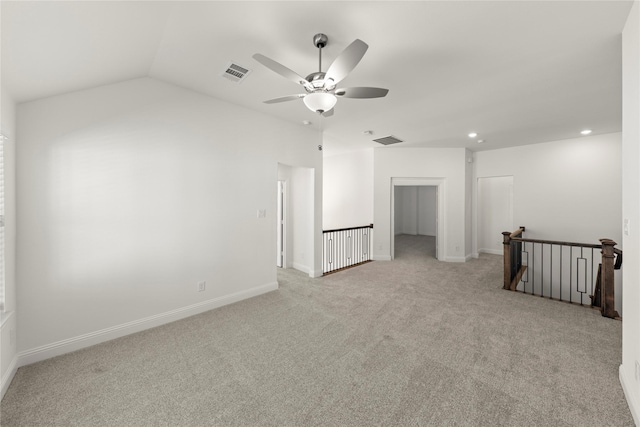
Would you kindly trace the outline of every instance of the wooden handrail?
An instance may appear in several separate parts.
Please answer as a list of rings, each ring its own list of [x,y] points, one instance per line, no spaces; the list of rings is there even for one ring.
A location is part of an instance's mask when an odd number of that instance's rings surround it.
[[[521,238],[516,237],[510,239],[514,241],[537,243],[546,244],[552,244],[568,246],[577,246],[589,248],[602,248],[602,244],[593,244],[570,242],[549,240],[543,239],[535,239]]]
[[[614,248],[614,253],[617,255],[616,260],[614,267],[615,270],[619,270],[621,267],[623,259],[622,254],[622,250],[618,249],[619,248]]]
[[[521,234],[525,231],[525,227],[524,226],[520,226],[519,228],[510,234],[510,238],[518,238],[516,237],[523,235]]]
[[[374,229],[373,224],[369,224],[369,225],[360,226],[343,228],[338,229],[324,230],[323,229],[323,233],[333,232],[337,232],[351,230],[366,228],[370,228]]]
[[[597,249],[601,249],[602,259],[598,272],[598,282],[591,296],[593,306],[598,306],[603,316],[613,318],[620,318],[615,308],[615,300],[614,295],[615,283],[614,270],[620,269],[622,262],[622,250],[615,248],[616,242],[610,239],[599,239],[601,244],[595,244],[539,239],[531,239],[521,237],[526,228],[522,226],[513,232],[503,231],[503,259],[504,279],[503,288],[509,290],[515,290],[525,271],[529,266],[523,263],[521,259],[521,247],[524,243],[541,244]]]

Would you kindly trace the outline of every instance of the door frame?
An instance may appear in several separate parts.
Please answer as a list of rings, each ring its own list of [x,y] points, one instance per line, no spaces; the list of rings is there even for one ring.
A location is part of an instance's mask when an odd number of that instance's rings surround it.
[[[287,268],[287,247],[288,249],[287,240],[287,180],[278,180],[277,183],[278,187],[277,202],[276,225],[277,229],[276,234],[277,245],[276,246],[276,250],[281,252],[279,255],[277,252],[276,266],[280,268]],[[278,266],[278,260],[282,264]]]
[[[446,250],[445,243],[445,217],[444,213],[445,199],[445,178],[407,178],[391,177],[391,192],[390,239],[391,259],[395,259],[395,188],[398,187],[417,186],[415,187],[428,186],[436,187],[436,221],[437,225],[436,230],[436,259],[444,261],[445,259]]]

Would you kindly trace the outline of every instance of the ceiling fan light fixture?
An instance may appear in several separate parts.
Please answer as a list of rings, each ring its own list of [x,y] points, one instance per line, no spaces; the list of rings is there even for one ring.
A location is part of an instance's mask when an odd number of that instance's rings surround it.
[[[286,78],[304,87],[307,94],[291,95],[264,101],[264,103],[271,104],[294,100],[302,98],[306,106],[311,110],[327,117],[331,116],[338,97],[361,99],[376,98],[387,96],[388,89],[369,87],[355,87],[336,89],[336,85],[350,73],[361,60],[369,46],[361,40],[356,39],[336,57],[325,73],[322,69],[322,50],[327,44],[328,38],[325,34],[319,33],[314,36],[314,44],[319,51],[318,71],[312,73],[303,79],[300,75],[281,64],[261,54],[256,53],[251,57],[266,67]]]
[[[323,113],[329,111],[334,107],[337,102],[337,98],[333,94],[325,92],[317,92],[306,95],[303,99],[304,103],[311,111],[319,113]]]

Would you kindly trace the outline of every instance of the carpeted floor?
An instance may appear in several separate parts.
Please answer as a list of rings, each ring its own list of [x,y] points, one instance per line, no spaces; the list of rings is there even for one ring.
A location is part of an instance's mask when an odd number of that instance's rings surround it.
[[[2,426],[145,426],[149,425],[328,426],[634,426],[618,378],[621,353],[621,322],[603,318],[596,311],[501,289],[502,257],[487,254],[466,263],[444,263],[433,259],[433,240],[416,236],[398,236],[395,261],[375,262],[314,280],[295,270],[279,270],[279,291],[19,369],[0,407]]]

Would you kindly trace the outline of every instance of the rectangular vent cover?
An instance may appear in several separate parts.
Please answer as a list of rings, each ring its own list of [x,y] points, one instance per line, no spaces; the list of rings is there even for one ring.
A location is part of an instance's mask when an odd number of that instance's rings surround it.
[[[222,75],[224,77],[234,82],[238,83],[242,82],[251,71],[251,70],[234,63],[228,63]]]
[[[404,141],[392,136],[389,136],[372,140],[381,144],[386,145],[396,144]]]

